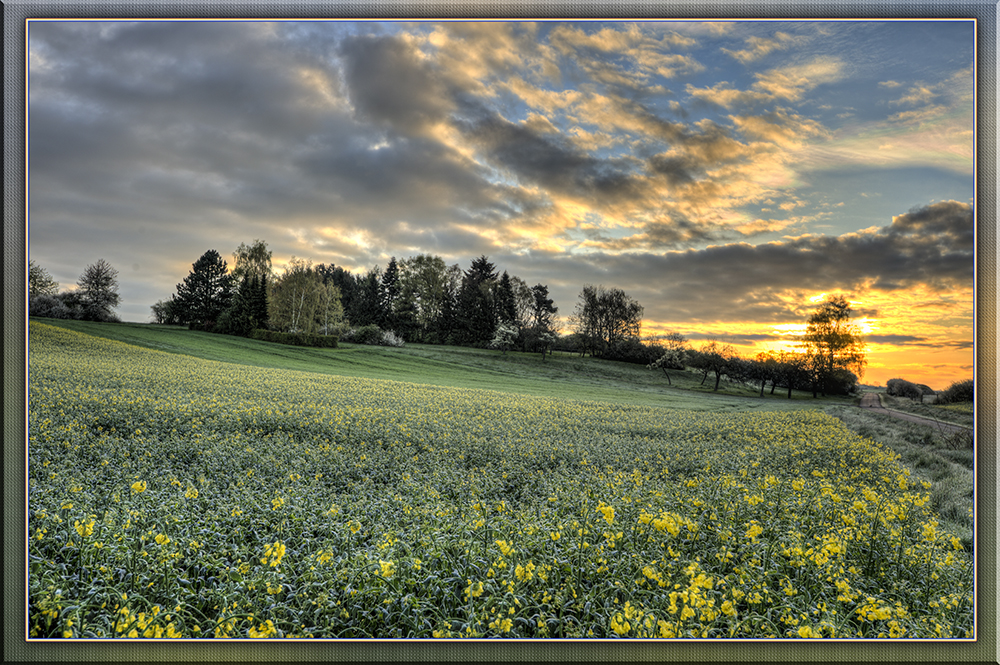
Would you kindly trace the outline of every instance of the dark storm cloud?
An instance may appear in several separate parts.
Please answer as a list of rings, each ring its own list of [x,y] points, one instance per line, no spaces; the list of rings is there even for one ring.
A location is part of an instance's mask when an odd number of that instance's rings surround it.
[[[761,334],[728,334],[723,336],[694,332],[689,332],[685,337],[690,341],[717,341],[730,344],[739,345],[747,345],[751,346],[760,342],[773,342],[788,341],[788,336]]]
[[[707,226],[696,224],[681,214],[673,214],[669,217],[650,222],[644,225],[642,232],[621,238],[610,238],[598,232],[593,233],[593,240],[590,244],[607,250],[618,251],[625,251],[655,247],[681,247],[719,239],[718,231]]]

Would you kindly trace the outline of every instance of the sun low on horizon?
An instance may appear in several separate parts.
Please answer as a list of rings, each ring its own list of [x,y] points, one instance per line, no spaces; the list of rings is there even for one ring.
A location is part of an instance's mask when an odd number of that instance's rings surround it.
[[[620,288],[642,304],[644,335],[679,331],[696,348],[706,340],[727,341],[745,354],[795,349],[809,316],[827,296],[844,295],[867,346],[866,385],[901,377],[939,390],[974,375],[976,251],[976,24],[975,20],[485,21],[33,20],[28,21],[27,125],[29,258],[70,289],[87,265],[103,257],[119,270],[122,320],[149,321],[151,305],[170,296],[205,250],[216,249],[228,262],[239,244],[265,239],[278,269],[295,257],[359,272],[425,253],[466,269],[479,255],[530,285],[547,284],[565,332],[584,284]]]

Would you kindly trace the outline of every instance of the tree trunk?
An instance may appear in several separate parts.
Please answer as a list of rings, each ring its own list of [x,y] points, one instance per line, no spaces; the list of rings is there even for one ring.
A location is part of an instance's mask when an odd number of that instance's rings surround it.
[[[672,385],[672,383],[669,374],[667,373],[666,368],[661,368],[663,371],[668,380],[668,385]]]

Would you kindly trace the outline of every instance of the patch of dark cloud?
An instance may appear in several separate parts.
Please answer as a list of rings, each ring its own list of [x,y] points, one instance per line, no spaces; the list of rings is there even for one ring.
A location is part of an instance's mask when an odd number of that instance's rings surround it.
[[[974,216],[972,206],[956,201],[942,201],[911,210],[905,214],[894,217],[887,233],[892,236],[920,238],[935,237],[944,245],[971,252],[974,246],[975,238]]]
[[[671,187],[677,187],[694,182],[696,175],[701,175],[702,167],[689,157],[667,157],[663,155],[656,155],[649,160],[649,167],[652,172],[664,176]]]
[[[599,232],[592,236],[591,243],[606,250],[619,251],[665,247],[683,247],[716,240],[718,236],[712,228],[692,222],[685,216],[678,214],[672,214],[659,220],[644,224],[642,232],[621,238],[613,238]]]
[[[865,340],[869,342],[880,344],[884,344],[896,346],[912,346],[910,345],[924,346],[928,345],[928,340],[924,337],[920,337],[909,335],[866,335]]]
[[[560,136],[539,133],[526,126],[509,122],[494,114],[471,121],[459,121],[457,125],[488,159],[513,175],[521,182],[539,185],[555,192],[591,200],[599,205],[641,196],[641,185],[633,172],[633,161],[624,159],[600,159],[581,152]]]
[[[693,332],[688,335],[689,341],[718,341],[738,345],[753,345],[762,342],[779,342],[788,341],[786,336],[763,334],[728,334],[724,333],[720,334],[714,334]]]
[[[155,127],[210,123],[234,130],[279,133],[301,130],[302,125],[318,120],[309,103],[316,100],[314,91],[293,73],[304,66],[325,67],[318,59],[304,60],[285,47],[268,31],[267,24],[141,22],[112,27],[104,23],[83,24],[59,23],[33,25],[30,39],[47,64],[32,71],[31,100],[61,105],[70,111],[81,106],[114,116],[122,122],[136,122]],[[336,78],[329,76],[328,84],[336,88]]]
[[[413,46],[395,37],[364,35],[349,38],[343,41],[338,50],[343,63],[344,75],[350,98],[359,117],[387,125],[405,134],[414,134],[445,118],[451,108],[448,91],[440,79],[420,57]]]
[[[337,216],[362,220],[365,225],[378,225],[380,220],[407,219],[414,223],[439,224],[456,218],[456,212],[465,209],[494,215],[498,222],[518,214],[517,204],[528,202],[502,197],[496,187],[485,180],[489,173],[476,165],[465,160],[440,143],[417,138],[374,145],[345,145],[337,141],[321,142],[313,149],[303,153],[296,161],[299,171],[314,187],[339,193]]]

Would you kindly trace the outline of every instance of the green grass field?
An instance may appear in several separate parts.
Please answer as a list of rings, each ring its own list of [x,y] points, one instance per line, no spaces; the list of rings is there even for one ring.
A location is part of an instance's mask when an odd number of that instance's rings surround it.
[[[673,638],[973,638],[973,562],[968,535],[950,525],[973,522],[971,506],[950,505],[936,487],[964,470],[960,457],[948,468],[912,466],[891,447],[918,445],[873,421],[853,421],[851,401],[767,398],[733,385],[722,396],[705,392],[696,375],[676,373],[675,388],[647,369],[567,356],[551,358],[439,347],[304,349],[154,326],[38,321],[30,323],[29,448],[29,632],[33,638],[277,638],[650,637]]]
[[[602,401],[693,410],[775,410],[816,408],[819,403],[807,392],[795,391],[790,401],[781,389],[758,398],[756,390],[723,382],[719,391],[714,393],[712,376],[703,385],[700,373],[671,371],[671,386],[661,371],[648,370],[644,366],[605,361],[561,352],[542,361],[541,355],[470,348],[412,344],[399,348],[343,344],[337,349],[305,348],[187,330],[183,327],[142,324],[106,324],[80,321],[44,319],[45,324],[142,347],[204,359],[262,368],[285,369],[340,376],[401,381],[458,388],[480,388],[535,396]],[[853,399],[824,398],[821,405],[856,403]]]

